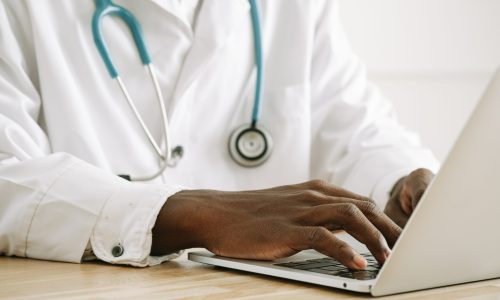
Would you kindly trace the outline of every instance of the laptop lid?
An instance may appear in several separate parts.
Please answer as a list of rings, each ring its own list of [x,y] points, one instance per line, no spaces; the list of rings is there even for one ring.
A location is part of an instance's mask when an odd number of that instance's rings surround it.
[[[500,277],[500,233],[500,193],[497,189],[500,185],[500,69],[494,77],[482,99],[480,100],[438,174],[426,192],[394,248],[392,254],[380,272],[371,292],[377,296],[430,288]],[[451,114],[454,107],[449,107]],[[446,121],[445,114],[442,121]]]

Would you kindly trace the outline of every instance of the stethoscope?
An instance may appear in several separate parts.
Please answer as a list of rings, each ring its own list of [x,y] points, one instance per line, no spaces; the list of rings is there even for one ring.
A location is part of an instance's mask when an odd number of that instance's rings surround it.
[[[132,177],[128,175],[118,175],[124,178],[134,181],[147,181],[159,177],[167,167],[174,167],[183,155],[183,149],[180,145],[172,148],[170,138],[167,114],[162,94],[154,66],[146,47],[140,24],[130,11],[123,7],[115,4],[112,0],[95,0],[96,8],[92,21],[92,30],[95,44],[106,67],[111,77],[116,80],[128,104],[160,160],[160,167],[158,171],[152,174],[145,176]],[[108,15],[112,15],[120,17],[130,29],[142,62],[147,68],[155,89],[156,97],[160,108],[163,127],[163,136],[165,143],[165,150],[163,151],[154,138],[138,111],[116,69],[111,59],[101,31],[101,19]],[[251,123],[241,125],[231,133],[228,145],[230,155],[237,164],[246,167],[255,167],[264,163],[269,157],[273,148],[272,138],[268,131],[258,124],[260,119],[262,103],[263,60],[259,14],[256,0],[249,0],[253,32],[256,72],[256,81]]]

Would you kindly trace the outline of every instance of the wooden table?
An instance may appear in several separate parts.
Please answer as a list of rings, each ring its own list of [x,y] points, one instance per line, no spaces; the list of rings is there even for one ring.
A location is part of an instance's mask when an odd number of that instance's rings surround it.
[[[92,262],[77,264],[41,261],[19,258],[0,257],[0,299],[31,299],[36,298],[59,299],[75,298],[82,299],[107,299],[111,298],[128,299],[221,299],[225,298],[238,299],[362,299],[371,299],[368,295],[347,292],[296,282],[207,266],[188,261],[185,254],[180,259],[157,266],[148,268],[138,268],[109,265],[101,262]],[[500,279],[418,292],[378,299],[500,299]]]

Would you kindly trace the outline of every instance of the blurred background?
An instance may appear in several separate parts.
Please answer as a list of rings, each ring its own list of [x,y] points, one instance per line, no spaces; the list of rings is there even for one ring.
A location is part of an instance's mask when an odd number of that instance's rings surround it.
[[[342,20],[353,49],[367,65],[370,79],[376,83],[395,106],[401,123],[407,127],[419,133],[424,144],[428,145],[440,160],[444,159],[486,86],[496,68],[500,67],[500,0],[341,0],[340,10]]]

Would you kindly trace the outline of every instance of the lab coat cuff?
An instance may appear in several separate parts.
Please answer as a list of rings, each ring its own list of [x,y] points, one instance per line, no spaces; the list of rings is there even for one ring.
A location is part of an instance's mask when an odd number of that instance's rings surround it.
[[[24,179],[25,189],[32,190],[34,195],[38,194],[38,201],[33,204],[33,216],[29,219],[29,231],[26,238],[25,252],[23,256],[41,259],[74,262],[80,262],[93,227],[106,200],[111,197],[116,187],[122,180],[74,157],[63,153],[57,153],[46,157],[24,161],[25,168],[40,169],[47,166],[51,166],[43,174],[36,177]]]
[[[127,182],[112,195],[105,204],[92,233],[90,240],[95,256],[101,260],[115,264],[124,264],[139,267],[152,266],[177,257],[182,253],[175,253],[163,256],[151,256],[152,236],[152,230],[161,209],[169,197],[185,188],[178,186],[169,186]]]

